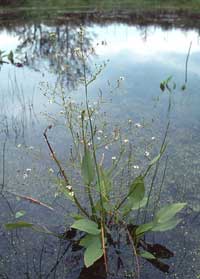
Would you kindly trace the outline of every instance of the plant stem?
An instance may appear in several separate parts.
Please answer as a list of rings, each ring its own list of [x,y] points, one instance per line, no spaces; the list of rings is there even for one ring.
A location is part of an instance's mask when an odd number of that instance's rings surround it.
[[[89,200],[92,213],[93,216],[97,215],[96,214],[96,212],[92,196],[90,186],[92,185],[85,185],[85,190],[88,195]],[[81,115],[82,125],[82,135],[84,146],[84,153],[86,154],[87,147],[86,146],[87,142],[86,144],[86,139],[84,129],[84,115],[85,111],[82,111]]]
[[[147,214],[147,210],[149,205],[150,199],[154,184],[155,178],[156,178],[159,166],[159,163],[164,151],[162,150],[165,150],[165,144],[168,133],[170,123],[170,119],[167,124],[167,125],[164,137],[161,145],[160,152],[161,156],[160,157],[156,163],[156,166],[153,176],[151,183],[150,189],[148,195],[147,202],[145,207],[144,222],[144,223],[146,222]]]
[[[56,156],[54,151],[53,150],[53,149],[50,144],[47,136],[47,130],[52,128],[51,124],[50,126],[48,126],[45,130],[43,134],[47,143],[49,149],[51,153],[53,159],[56,163],[60,171],[60,172],[64,179],[67,187],[68,186],[70,185],[70,184],[67,176],[59,161]],[[89,218],[90,217],[86,210],[83,208],[76,197],[75,192],[73,198],[75,203],[80,210],[85,215]]]
[[[87,82],[86,68],[86,64],[85,59],[83,47],[83,31],[81,28],[81,53],[83,65],[83,71],[85,98],[86,108],[89,120],[90,131],[92,144],[92,149],[95,166],[97,177],[97,181],[99,188],[100,201],[101,209],[100,214],[101,222],[101,226],[102,236],[101,234],[102,242],[102,247],[103,249],[105,266],[107,266],[107,261],[106,250],[104,249],[105,243],[105,218],[104,213],[103,200],[101,188],[100,177],[98,165],[97,161],[95,148],[94,143],[94,135],[93,126],[92,122],[91,117],[89,106],[88,93],[88,86],[90,83],[91,82]]]

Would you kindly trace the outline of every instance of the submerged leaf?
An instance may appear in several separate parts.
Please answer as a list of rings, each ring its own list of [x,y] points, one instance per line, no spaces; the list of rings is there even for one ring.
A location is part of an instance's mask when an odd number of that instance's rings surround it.
[[[148,263],[149,262],[155,267],[161,271],[165,273],[169,273],[169,270],[170,266],[162,262],[157,259],[147,259]]]
[[[92,221],[88,219],[82,219],[75,221],[71,227],[72,228],[78,229],[78,230],[86,232],[93,235],[97,235],[100,234],[100,229],[98,229],[98,224],[93,221]]]
[[[155,256],[156,256],[156,258],[168,259],[174,256],[174,253],[172,252],[164,246],[160,244],[153,244],[145,243],[145,246],[141,246],[144,247],[142,248],[149,252]]]
[[[15,223],[8,223],[4,225],[6,229],[11,230],[19,228],[29,228],[34,226],[34,224],[22,221],[19,221]]]
[[[47,234],[52,235],[53,235],[59,238],[64,238],[60,235],[50,231],[44,226],[35,224],[22,221],[19,221],[15,223],[8,223],[4,225],[7,230],[12,230],[20,228],[30,228],[35,231],[38,232]]]
[[[15,213],[15,217],[16,219],[21,217],[25,215],[26,213],[27,212],[23,210],[19,210],[21,211],[18,211]]]

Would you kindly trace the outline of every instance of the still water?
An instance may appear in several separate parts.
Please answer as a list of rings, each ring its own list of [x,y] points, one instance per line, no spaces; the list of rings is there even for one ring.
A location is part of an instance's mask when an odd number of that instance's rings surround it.
[[[67,201],[55,196],[56,189],[55,180],[57,176],[56,167],[50,158],[43,136],[43,131],[49,124],[53,124],[54,128],[50,137],[58,155],[65,161],[70,151],[70,136],[63,128],[62,110],[57,103],[59,99],[55,92],[59,92],[60,87],[64,88],[68,99],[73,103],[80,103],[84,101],[82,82],[81,61],[75,53],[78,43],[79,25],[63,24],[55,25],[51,22],[26,24],[26,23],[0,29],[0,50],[8,53],[13,50],[15,64],[7,63],[0,64],[0,103],[1,175],[1,179],[5,194],[1,197],[0,262],[0,278],[78,278],[82,264],[79,253],[73,259],[70,254],[64,253],[67,245],[52,237],[48,237],[28,231],[21,231],[9,233],[5,232],[3,224],[13,219],[13,214],[20,210],[26,211],[25,220],[36,222],[49,226],[55,230],[63,230],[62,225],[70,222],[69,213],[72,208]],[[200,78],[200,46],[199,33],[197,29],[172,28],[164,29],[160,24],[144,26],[134,24],[118,23],[114,22],[97,24],[90,22],[84,26],[86,49],[92,49],[88,64],[88,76],[96,71],[95,65],[106,64],[103,70],[89,88],[89,98],[92,106],[100,95],[104,100],[103,113],[109,123],[108,130],[119,126],[125,132],[129,131],[130,125],[141,124],[142,128],[134,130],[133,143],[135,154],[135,166],[142,168],[145,150],[154,153],[163,136],[167,121],[170,117],[170,128],[168,138],[168,167],[161,199],[163,203],[175,201],[186,201],[189,207],[183,215],[184,222],[177,228],[170,232],[153,236],[154,241],[159,241],[175,252],[175,256],[171,262],[170,274],[166,275],[147,264],[144,265],[140,278],[199,278],[200,270],[199,251],[200,169],[199,163],[200,153],[200,109]],[[55,208],[53,212],[15,196],[13,193],[30,196],[51,205]],[[172,92],[170,114],[168,110],[168,94],[160,90],[160,83],[171,76]],[[103,151],[107,157],[113,156],[116,150],[106,146]],[[124,274],[112,278],[127,278]],[[131,258],[131,253],[127,253],[127,257]],[[55,265],[59,259],[59,266]]]

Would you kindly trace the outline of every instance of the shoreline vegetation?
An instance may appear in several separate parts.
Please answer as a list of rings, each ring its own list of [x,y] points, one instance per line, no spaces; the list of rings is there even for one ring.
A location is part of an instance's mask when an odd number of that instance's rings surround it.
[[[0,28],[16,26],[21,24],[45,21],[49,21],[53,24],[61,25],[67,22],[74,25],[95,24],[105,25],[112,23],[122,23],[130,25],[138,25],[143,26],[154,25],[158,25],[166,29],[174,27],[185,29],[200,29],[200,16],[198,12],[200,8],[200,1],[167,1],[167,3],[163,1],[139,1],[102,1],[98,4],[97,1],[73,1],[73,3],[62,1],[44,1],[42,4],[37,1],[12,1],[8,0],[2,1],[0,0]]]

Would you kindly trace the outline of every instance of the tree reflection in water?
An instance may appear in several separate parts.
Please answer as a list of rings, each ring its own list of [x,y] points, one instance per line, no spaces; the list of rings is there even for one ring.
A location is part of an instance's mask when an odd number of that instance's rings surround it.
[[[82,67],[81,58],[76,51],[80,46],[80,42],[78,34],[79,27],[68,24],[55,27],[52,27],[42,24],[24,25],[23,27],[17,28],[16,33],[20,40],[20,43],[17,48],[17,52],[22,59],[24,60],[26,65],[37,71],[49,71],[54,73],[58,76],[59,82],[70,90],[75,89],[78,84],[80,79],[83,75],[83,71]],[[95,34],[87,30],[85,30],[83,47],[85,52],[95,55],[95,52],[92,46],[92,44]],[[90,70],[88,65],[87,70],[88,75]]]

